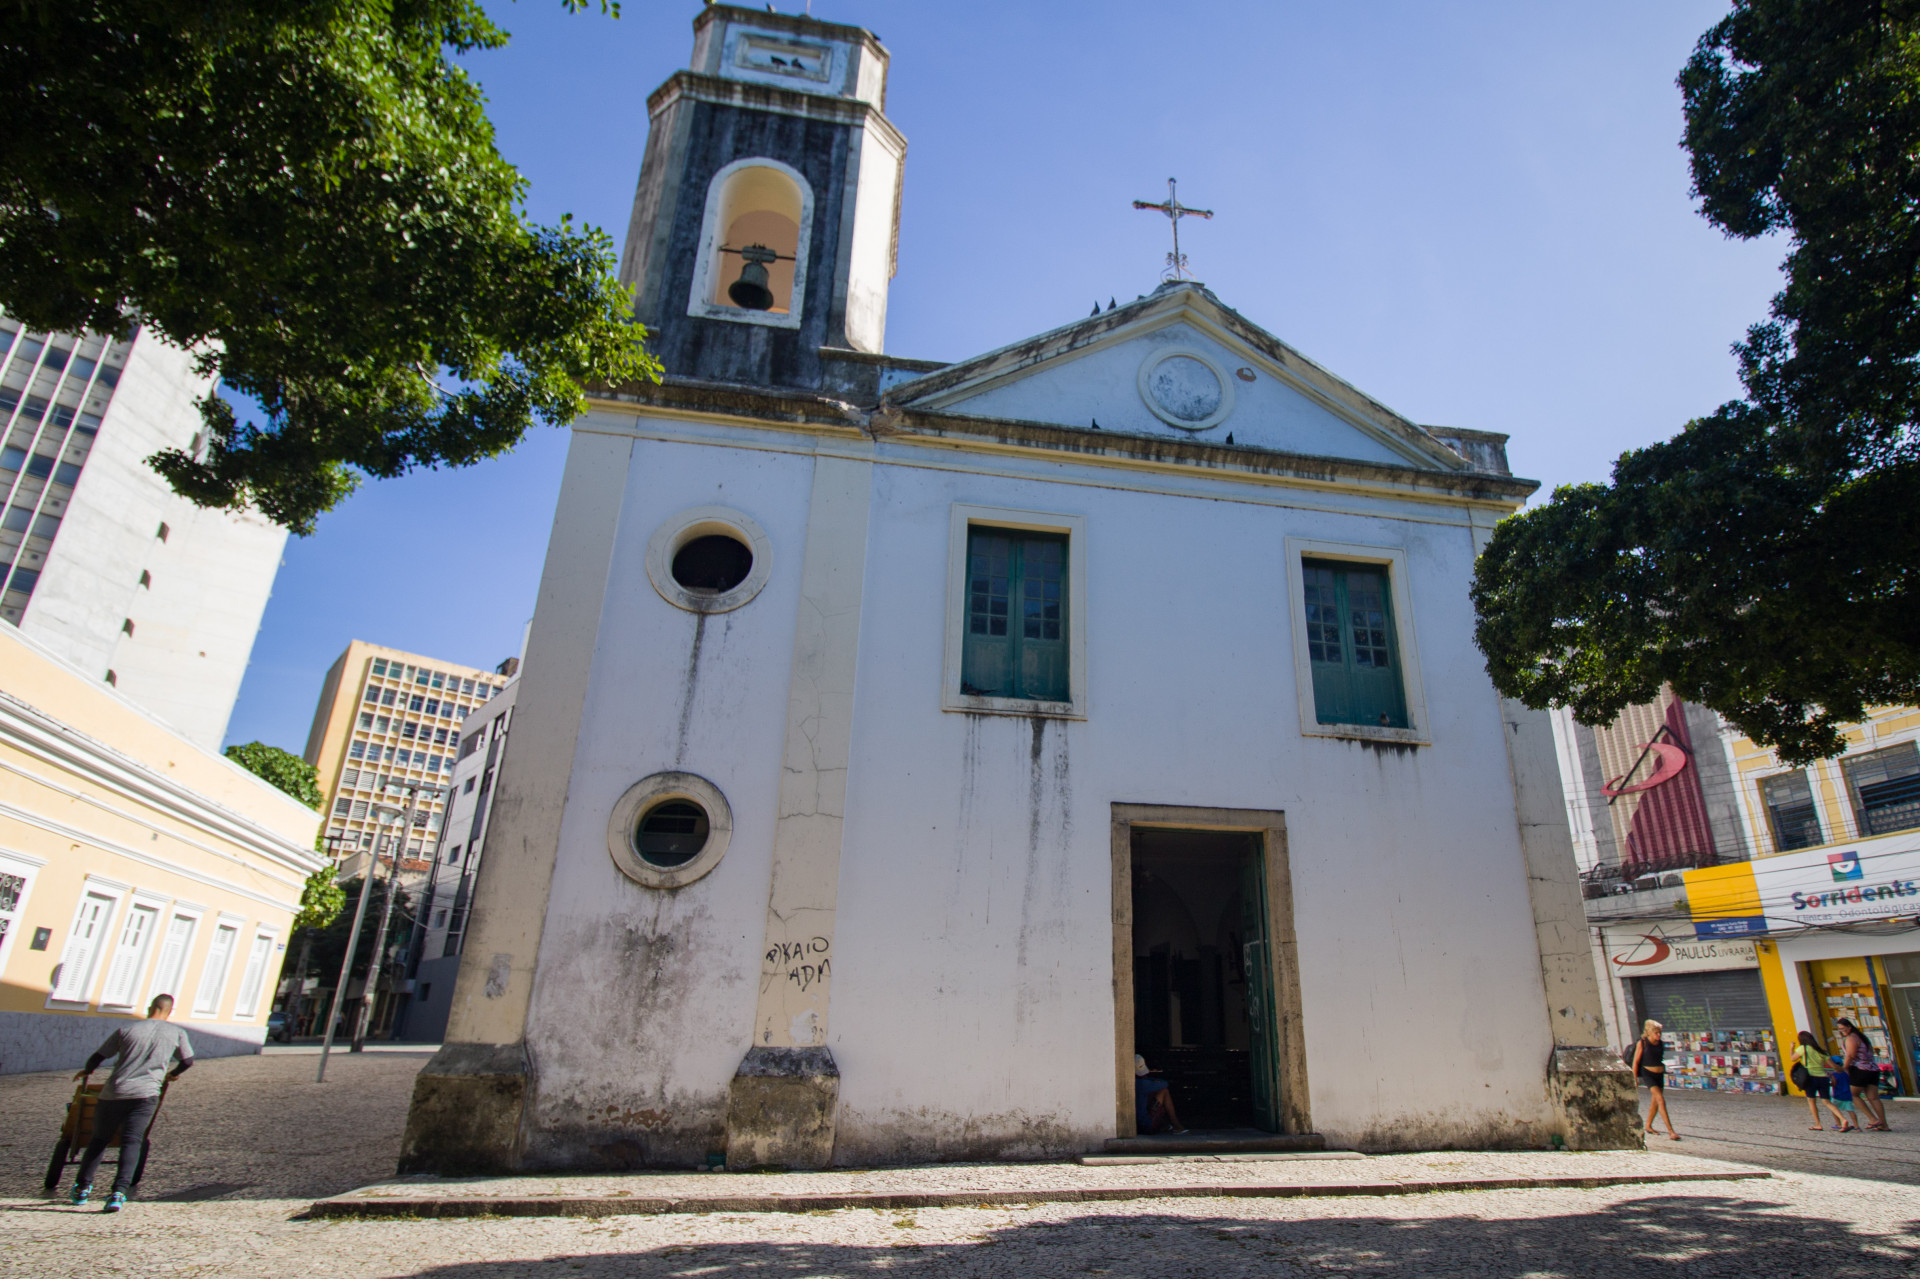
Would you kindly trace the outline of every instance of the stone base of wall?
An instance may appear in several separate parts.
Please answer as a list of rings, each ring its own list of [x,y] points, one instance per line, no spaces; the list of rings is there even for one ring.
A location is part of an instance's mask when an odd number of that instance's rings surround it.
[[[51,1012],[0,1012],[0,1074],[82,1069],[87,1059],[117,1027],[135,1018],[120,1016]],[[175,1019],[175,1023],[187,1031],[196,1057],[211,1058],[259,1053],[265,1038],[264,1025],[204,1023]]]
[[[500,1045],[450,1043],[443,1046],[416,1077],[398,1168],[399,1173],[438,1173],[444,1175],[499,1174],[519,1169],[521,1157],[521,1127],[530,1089],[531,1065],[524,1044]]]
[[[750,1047],[731,1084],[727,1115],[727,1168],[734,1172],[766,1167],[818,1170],[832,1165],[840,1074],[827,1047],[794,1048]]]
[[[1549,1071],[1550,1095],[1563,1123],[1567,1146],[1575,1151],[1643,1149],[1645,1144],[1639,1116],[1635,1077],[1614,1052],[1600,1048],[1556,1048]]]

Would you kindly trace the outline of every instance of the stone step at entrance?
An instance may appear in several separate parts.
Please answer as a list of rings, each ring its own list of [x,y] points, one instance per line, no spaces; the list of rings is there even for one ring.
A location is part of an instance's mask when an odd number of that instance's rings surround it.
[[[1103,1146],[1107,1155],[1138,1155],[1253,1154],[1317,1152],[1326,1150],[1325,1139],[1318,1133],[1294,1134],[1272,1133],[1250,1128],[1195,1130],[1179,1134],[1169,1133],[1106,1140]]]

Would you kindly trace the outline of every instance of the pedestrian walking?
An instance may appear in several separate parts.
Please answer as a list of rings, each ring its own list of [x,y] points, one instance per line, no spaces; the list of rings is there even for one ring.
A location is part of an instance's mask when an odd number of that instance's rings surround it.
[[[1649,1134],[1655,1131],[1654,1122],[1657,1117],[1665,1122],[1670,1140],[1682,1140],[1674,1128],[1664,1095],[1664,1045],[1662,1023],[1649,1018],[1644,1022],[1642,1035],[1636,1043],[1631,1064],[1638,1083],[1650,1090],[1650,1103],[1645,1129]]]
[[[1840,1057],[1831,1055],[1828,1060],[1833,1068],[1830,1077],[1834,1105],[1843,1114],[1842,1132],[1852,1132],[1860,1130],[1854,1122],[1855,1110],[1849,1080]]]
[[[1835,1023],[1844,1036],[1841,1056],[1853,1094],[1868,1121],[1861,1126],[1865,1131],[1889,1132],[1884,1106],[1878,1095],[1880,1072],[1871,1044],[1852,1020],[1840,1018]]]
[[[175,1001],[170,994],[157,994],[151,1002],[146,1020],[128,1023],[115,1030],[73,1078],[83,1083],[110,1056],[118,1059],[95,1104],[92,1135],[71,1192],[71,1203],[82,1206],[90,1200],[95,1172],[106,1148],[117,1132],[120,1139],[119,1161],[111,1191],[101,1211],[115,1213],[124,1206],[146,1142],[146,1136],[159,1103],[163,1080],[176,1079],[193,1065],[194,1058],[186,1031],[168,1023]]]
[[[1813,1121],[1810,1130],[1825,1131],[1818,1106],[1823,1099],[1838,1123],[1837,1131],[1849,1131],[1853,1126],[1833,1103],[1833,1079],[1829,1069],[1827,1053],[1811,1032],[1799,1031],[1793,1066],[1789,1074],[1793,1084],[1805,1094]]]

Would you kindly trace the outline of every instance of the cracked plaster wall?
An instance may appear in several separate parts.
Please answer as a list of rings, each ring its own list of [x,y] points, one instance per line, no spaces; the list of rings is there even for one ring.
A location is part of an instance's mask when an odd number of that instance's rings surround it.
[[[934,455],[886,447],[875,464],[832,949],[832,1016],[826,1041],[842,1071],[836,1161],[1057,1156],[1097,1146],[1114,1124],[1109,815],[1114,801],[1285,810],[1289,829],[1313,1122],[1332,1142],[1373,1148],[1533,1142],[1554,1127],[1544,1070],[1552,1044],[1499,703],[1471,644],[1471,529],[1442,506],[1372,503],[1219,482],[1216,499],[895,464]],[[552,889],[529,1038],[538,1078],[530,1154],[542,1162],[696,1163],[722,1133],[725,1090],[755,1023],[813,462],[804,453],[637,442]],[[940,711],[949,508],[957,502],[1087,516],[1089,719],[1075,722]],[[1405,547],[1435,745],[1394,751],[1299,734],[1282,546],[1287,536]],[[607,815],[622,789],[649,772],[678,767],[710,777],[730,798],[736,824],[730,851],[710,876],[671,894],[642,889],[617,874],[604,848]],[[646,537],[674,511],[707,502],[739,506],[768,529],[776,562],[766,590],[744,609],[708,618],[697,669],[688,678],[695,619],[660,600],[641,568]],[[767,436],[800,451],[815,439]]]

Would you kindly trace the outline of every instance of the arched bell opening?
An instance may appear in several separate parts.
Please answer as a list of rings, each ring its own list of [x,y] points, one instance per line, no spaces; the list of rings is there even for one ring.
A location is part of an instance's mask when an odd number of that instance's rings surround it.
[[[811,194],[796,172],[775,160],[749,159],[728,166],[715,176],[709,195],[703,278],[696,287],[696,312],[715,317],[748,318],[759,315],[774,323],[797,315],[805,285],[805,241],[811,213]]]

